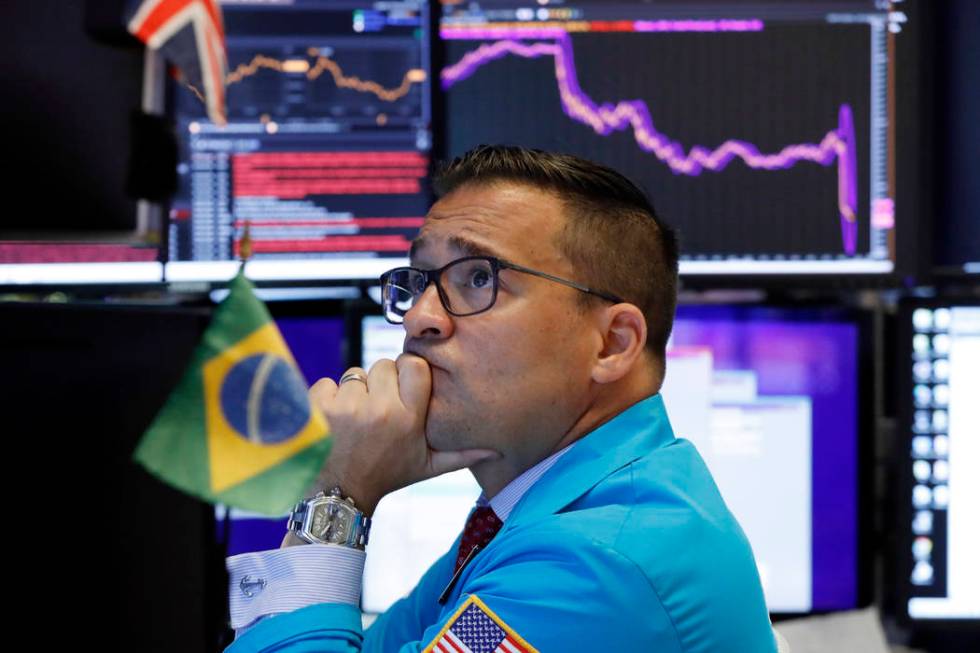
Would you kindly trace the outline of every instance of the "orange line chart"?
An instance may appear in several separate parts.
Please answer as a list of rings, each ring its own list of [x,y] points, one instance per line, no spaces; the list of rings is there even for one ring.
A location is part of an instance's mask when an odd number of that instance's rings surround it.
[[[249,63],[240,64],[226,76],[226,85],[231,86],[265,69],[288,74],[303,74],[311,81],[315,81],[325,73],[329,73],[337,87],[372,94],[382,101],[394,102],[407,95],[414,85],[423,83],[427,76],[425,70],[414,68],[406,71],[399,86],[387,88],[373,80],[365,80],[353,75],[346,75],[340,65],[332,59],[311,48],[308,52],[309,59],[279,59],[261,54],[255,54]]]

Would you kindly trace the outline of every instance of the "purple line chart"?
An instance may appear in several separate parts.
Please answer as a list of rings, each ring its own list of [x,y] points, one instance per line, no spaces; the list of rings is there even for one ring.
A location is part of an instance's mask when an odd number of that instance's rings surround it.
[[[523,38],[522,29],[501,33],[505,38],[467,53],[460,61],[442,70],[441,81],[444,90],[473,74],[477,68],[507,54],[530,58],[547,55],[554,58],[556,79],[560,90],[562,108],[567,116],[591,126],[597,134],[605,135],[631,126],[638,146],[645,151],[653,153],[676,173],[697,177],[703,170],[722,171],[736,156],[752,168],[765,170],[786,169],[801,161],[811,161],[825,166],[837,161],[839,182],[838,196],[843,250],[848,256],[856,253],[856,190],[857,183],[853,117],[850,106],[845,104],[840,107],[838,128],[826,134],[819,144],[806,143],[789,145],[772,154],[762,154],[754,144],[734,139],[728,140],[713,150],[695,145],[685,154],[681,145],[658,132],[654,126],[646,104],[641,101],[622,101],[615,105],[609,104],[597,105],[582,91],[575,69],[571,40],[567,32],[559,30],[542,30],[554,41],[525,44],[512,38]]]
[[[696,262],[814,262],[828,265],[799,272],[888,271],[891,264],[887,230],[894,225],[887,176],[886,69],[868,53],[884,49],[884,31],[874,24],[751,20],[732,21],[620,20],[613,29],[598,30],[596,22],[441,24],[446,60],[439,77],[446,100],[448,156],[455,156],[480,143],[501,142],[568,152],[606,163],[624,172],[648,192],[659,212],[681,232],[682,266]],[[867,262],[866,271],[851,265]]]

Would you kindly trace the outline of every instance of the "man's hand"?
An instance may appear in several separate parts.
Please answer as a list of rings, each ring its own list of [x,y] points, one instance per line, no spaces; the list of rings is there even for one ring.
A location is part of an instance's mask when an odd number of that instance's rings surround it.
[[[397,361],[381,360],[372,366],[366,383],[351,379],[339,386],[331,379],[320,379],[310,390],[311,402],[324,413],[329,424],[333,442],[331,451],[318,481],[318,489],[327,489],[337,484],[354,499],[359,509],[371,516],[381,498],[391,492],[421,480],[466,467],[500,455],[490,450],[434,451],[429,448],[425,436],[425,426],[431,389],[431,371],[426,360],[411,354],[402,354]],[[364,372],[359,368],[353,368],[347,372]]]

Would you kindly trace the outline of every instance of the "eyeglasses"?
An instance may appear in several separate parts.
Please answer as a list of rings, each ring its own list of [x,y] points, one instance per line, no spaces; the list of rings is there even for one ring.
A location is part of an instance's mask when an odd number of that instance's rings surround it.
[[[594,290],[572,281],[511,263],[494,257],[482,256],[470,256],[455,260],[436,270],[427,270],[411,267],[395,268],[381,275],[382,301],[385,318],[392,324],[401,324],[406,314],[423,294],[430,283],[434,283],[443,306],[449,314],[459,317],[469,316],[489,310],[495,303],[498,291],[500,270],[509,269],[540,277],[616,303],[624,301],[617,296]]]

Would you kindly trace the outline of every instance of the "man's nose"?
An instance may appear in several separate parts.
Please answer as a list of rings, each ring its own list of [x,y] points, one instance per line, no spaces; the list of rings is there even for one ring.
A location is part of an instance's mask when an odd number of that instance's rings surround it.
[[[404,316],[404,325],[407,336],[411,338],[446,338],[450,336],[454,328],[453,319],[442,304],[438,290],[432,282],[418,298]]]

